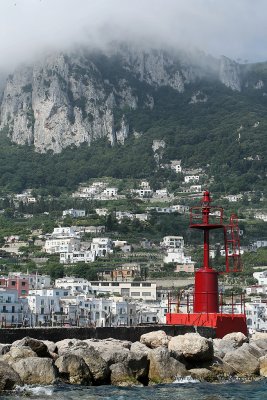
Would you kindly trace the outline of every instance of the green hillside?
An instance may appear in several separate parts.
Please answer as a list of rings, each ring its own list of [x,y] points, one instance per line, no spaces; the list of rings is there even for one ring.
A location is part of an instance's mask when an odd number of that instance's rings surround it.
[[[7,138],[7,131],[2,130],[0,140],[0,188],[4,191],[8,190],[17,192],[27,187],[44,188],[53,193],[73,189],[81,182],[93,177],[110,176],[118,178],[151,178],[152,176],[160,182],[169,179],[177,179],[169,171],[157,171],[152,148],[153,139],[162,139],[167,143],[161,163],[166,163],[173,159],[181,159],[184,167],[203,167],[208,175],[215,178],[211,189],[215,191],[233,193],[250,190],[265,190],[267,142],[266,138],[267,122],[267,93],[263,90],[267,84],[267,64],[259,64],[242,67],[243,88],[241,92],[233,91],[214,79],[199,80],[186,86],[184,93],[180,93],[169,87],[156,87],[141,82],[129,72],[120,67],[118,59],[94,59],[103,78],[115,84],[119,78],[127,79],[139,99],[139,106],[135,110],[127,108],[114,108],[115,125],[125,116],[130,126],[130,136],[123,145],[116,144],[113,148],[107,141],[102,139],[95,142],[89,148],[86,143],[78,147],[72,146],[57,154],[50,153],[37,154],[32,147],[12,144]],[[144,90],[149,93],[154,97],[154,106],[152,110],[141,103]],[[206,97],[208,101],[192,104],[191,97],[199,91],[202,99]],[[253,88],[260,79],[264,85],[258,89]],[[137,138],[131,134],[134,130],[142,134]],[[83,74],[81,69],[77,74]]]

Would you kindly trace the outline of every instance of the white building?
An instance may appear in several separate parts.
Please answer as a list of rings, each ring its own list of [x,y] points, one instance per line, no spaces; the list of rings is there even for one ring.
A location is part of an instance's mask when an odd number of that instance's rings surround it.
[[[184,247],[184,240],[182,236],[165,236],[160,244],[163,247],[168,248],[172,248],[183,249]]]
[[[86,213],[85,210],[74,209],[72,208],[73,209],[64,210],[62,214],[63,217],[66,217],[68,215],[72,217],[73,218],[85,217]]]
[[[250,333],[252,333],[256,331],[267,331],[267,312],[266,303],[262,302],[261,299],[259,299],[252,302],[246,303],[246,309],[247,325]]]
[[[93,292],[92,287],[90,282],[87,280],[83,278],[69,277],[65,277],[63,278],[59,278],[55,280],[55,287],[59,289],[66,290],[68,290],[70,295],[83,294],[87,294],[85,295],[92,294]]]
[[[0,292],[0,327],[21,325],[23,320],[23,303],[18,298],[18,294],[17,290],[9,289],[2,289],[1,287]]]
[[[92,240],[91,247],[91,251],[95,253],[97,257],[103,257],[109,254],[113,253],[113,248],[112,250],[113,244],[113,243],[111,239],[107,238],[103,238],[99,237],[100,238],[93,238]]]
[[[55,227],[51,235],[51,237],[56,238],[73,237],[77,238],[78,237],[79,237],[73,228],[74,227]]]
[[[200,178],[199,175],[188,175],[184,177],[184,182],[187,183],[194,182],[198,182]]]
[[[166,263],[175,263],[179,264],[192,265],[194,266],[195,263],[191,260],[191,256],[185,256],[184,253],[183,249],[173,248],[174,249],[171,248],[167,249],[167,252],[163,259],[163,262]]]
[[[66,252],[60,253],[60,263],[63,264],[72,264],[80,262],[84,262],[88,263],[93,262],[96,260],[96,256],[95,252],[89,251],[83,251],[79,250],[81,251]]]
[[[225,200],[226,199],[230,202],[237,202],[242,200],[243,196],[242,194],[239,194],[235,195],[231,195],[225,196]]]
[[[116,197],[118,194],[118,188],[114,187],[108,187],[101,193],[105,196],[109,198],[112,197]]]
[[[104,216],[108,215],[108,209],[106,208],[96,208],[95,210],[96,214],[100,216]]]
[[[44,248],[44,251],[50,254],[58,253],[62,253],[64,252],[69,253],[75,251],[79,251],[80,247],[80,239],[72,237],[68,237],[70,238],[53,238],[46,240]]]
[[[181,160],[172,160],[171,163],[171,169],[172,169],[177,173],[181,173],[182,171]]]
[[[256,219],[260,219],[264,221],[265,222],[267,222],[267,213],[263,212],[257,212],[257,214],[256,212],[254,216]]]
[[[103,281],[97,281],[95,282],[91,282],[92,289],[94,294],[114,294],[119,295],[123,297],[135,299],[156,300],[156,283],[148,282],[147,281],[143,282],[117,282],[111,281],[113,282]]]
[[[168,190],[166,188],[164,189],[160,189],[156,190],[154,195],[155,197],[164,198],[169,196]]]
[[[189,212],[189,206],[183,205],[174,205],[170,207],[175,211],[179,213],[184,214]]]
[[[259,285],[266,285],[267,287],[267,270],[259,272],[254,272],[253,275],[253,277],[257,280]]]
[[[143,189],[132,189],[131,192],[132,193],[137,195],[138,197],[143,198],[151,198],[153,194],[153,191],[152,190],[148,188],[143,188],[145,189],[141,188]]]

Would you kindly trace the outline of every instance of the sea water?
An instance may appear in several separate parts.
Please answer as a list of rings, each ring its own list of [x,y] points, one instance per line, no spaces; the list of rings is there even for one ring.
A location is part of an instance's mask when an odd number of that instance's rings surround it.
[[[246,383],[236,382],[225,382],[216,384],[212,383],[203,383],[190,379],[184,379],[171,384],[150,386],[146,387],[118,387],[110,386],[88,387],[67,385],[51,386],[26,386],[0,396],[0,400],[16,400],[20,399],[43,400],[196,400],[267,400],[267,380],[262,380],[255,382]]]

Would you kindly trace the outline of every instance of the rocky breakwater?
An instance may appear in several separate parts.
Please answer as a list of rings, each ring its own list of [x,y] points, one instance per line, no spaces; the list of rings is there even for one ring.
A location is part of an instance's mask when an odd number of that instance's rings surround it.
[[[26,337],[9,345],[0,344],[0,391],[13,389],[16,385],[34,384],[43,385],[62,383],[85,385],[96,385],[109,384],[121,386],[136,385],[146,385],[162,383],[170,383],[180,377],[190,376],[195,379],[212,382],[226,379],[230,376],[235,376],[246,379],[254,379],[267,376],[267,334],[255,334],[250,340],[241,333],[234,333],[226,335],[223,339],[207,339],[196,333],[189,333],[173,337],[168,336],[162,331],[156,331],[142,335],[139,342],[133,342],[111,339],[100,340],[94,339],[81,340],[73,339],[66,339],[58,342],[42,341]]]

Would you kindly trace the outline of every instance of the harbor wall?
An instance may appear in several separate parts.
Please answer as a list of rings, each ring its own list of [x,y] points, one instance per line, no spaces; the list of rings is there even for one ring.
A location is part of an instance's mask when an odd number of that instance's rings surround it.
[[[197,332],[201,335],[208,338],[212,338],[216,337],[216,333],[215,329],[207,327],[200,327],[180,325],[148,325],[142,326],[129,326],[107,327],[51,327],[29,328],[0,328],[0,343],[11,343],[17,340],[19,340],[27,336],[41,340],[49,340],[55,342],[65,339],[77,339],[81,340],[88,339],[103,339],[112,338],[122,340],[128,340],[132,342],[139,341],[141,335],[152,331],[161,330],[165,331],[167,335],[174,336],[192,332]]]

